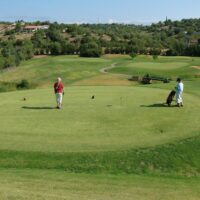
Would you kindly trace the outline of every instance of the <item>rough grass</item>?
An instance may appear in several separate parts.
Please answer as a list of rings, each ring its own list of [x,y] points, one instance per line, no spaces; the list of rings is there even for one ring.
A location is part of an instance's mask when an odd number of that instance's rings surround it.
[[[54,170],[51,171],[47,170],[0,170],[0,199],[5,200],[22,200],[26,199],[33,200],[91,200],[95,199],[100,200],[106,199],[107,200],[130,200],[134,199],[141,200],[176,200],[197,200],[200,198],[199,189],[200,191],[199,179],[195,178],[185,179],[181,178],[163,178],[159,177],[128,175],[130,176],[122,175],[118,176],[110,175],[100,175],[69,174]]]
[[[11,91],[15,91],[17,86],[16,87],[16,83],[8,82],[9,83],[4,82],[0,82],[0,92],[6,92]]]
[[[14,168],[23,169],[27,168],[32,169],[55,169],[73,173],[102,174],[151,174],[159,176],[161,175],[170,176],[183,176],[188,177],[195,176],[199,176],[200,172],[200,153],[199,149],[200,143],[200,137],[198,137],[187,139],[170,144],[148,148],[142,148],[135,150],[105,152],[77,153],[47,153],[16,151],[0,151],[0,166],[4,168]]]

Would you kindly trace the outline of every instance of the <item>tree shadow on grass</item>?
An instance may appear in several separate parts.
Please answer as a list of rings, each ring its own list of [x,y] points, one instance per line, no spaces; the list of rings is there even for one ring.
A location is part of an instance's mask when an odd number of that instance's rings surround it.
[[[33,110],[52,110],[57,108],[55,107],[39,107],[27,106],[23,106],[22,109]]]
[[[163,103],[155,103],[157,104],[147,105],[141,105],[140,107],[154,108],[165,108],[176,107],[176,105],[174,105],[168,106],[167,104]]]

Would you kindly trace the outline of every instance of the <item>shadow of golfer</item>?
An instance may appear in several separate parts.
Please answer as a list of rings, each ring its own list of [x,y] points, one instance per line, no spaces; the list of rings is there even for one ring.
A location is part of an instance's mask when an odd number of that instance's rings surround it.
[[[147,105],[141,105],[140,107],[154,108],[163,108],[176,107],[175,105],[168,106],[167,104],[163,103],[155,103],[157,104]]]
[[[27,106],[23,106],[22,109],[35,110],[52,110],[57,108],[55,107],[35,107]]]

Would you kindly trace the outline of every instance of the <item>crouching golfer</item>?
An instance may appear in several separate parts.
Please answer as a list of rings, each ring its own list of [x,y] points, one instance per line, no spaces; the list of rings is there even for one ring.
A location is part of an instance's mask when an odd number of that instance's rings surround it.
[[[61,78],[58,78],[56,83],[54,85],[54,91],[56,96],[57,108],[57,109],[61,109],[62,107],[62,103],[64,91],[64,86],[62,82]]]
[[[181,79],[179,77],[177,80],[177,86],[175,87],[176,91],[176,102],[178,107],[183,107],[183,101],[182,96],[184,89],[184,85]]]

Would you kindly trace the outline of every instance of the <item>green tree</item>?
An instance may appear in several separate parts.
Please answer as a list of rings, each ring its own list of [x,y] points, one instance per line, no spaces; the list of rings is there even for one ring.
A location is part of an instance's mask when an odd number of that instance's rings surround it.
[[[45,38],[46,38],[45,32],[43,30],[39,30],[35,32],[31,39],[32,42],[35,48],[46,48],[47,46],[46,44],[47,42]]]
[[[59,28],[59,26],[57,25],[51,25],[46,34],[47,38],[49,38],[51,41],[56,42],[62,42],[64,39],[61,34]]]
[[[21,22],[22,23],[23,22],[20,21],[16,22],[15,31],[16,32],[21,32],[22,28]]]
[[[80,48],[80,56],[83,57],[100,57],[102,54],[102,49],[96,38],[92,37],[89,35],[85,36],[81,41]]]
[[[75,45],[67,42],[64,42],[61,44],[62,48],[62,54],[68,55],[72,55],[76,52],[76,48]]]
[[[62,47],[60,43],[58,42],[52,42],[50,45],[49,50],[50,48],[51,55],[60,55],[62,52]]]
[[[24,56],[25,61],[26,60],[31,59],[34,55],[34,50],[32,42],[29,40],[25,40],[23,43],[22,49],[22,53]]]
[[[11,55],[5,58],[4,59],[4,65],[3,63],[4,68],[7,68],[16,66],[15,58],[16,60],[15,56]]]
[[[4,45],[2,49],[1,53],[3,57],[8,57],[12,55],[15,55],[16,50],[15,49],[14,45],[11,41],[7,41]]]

